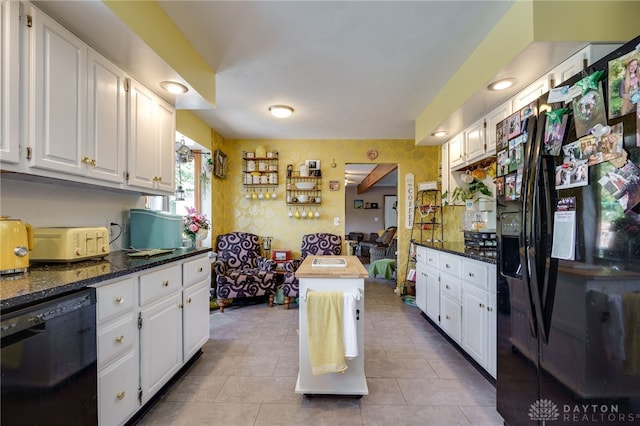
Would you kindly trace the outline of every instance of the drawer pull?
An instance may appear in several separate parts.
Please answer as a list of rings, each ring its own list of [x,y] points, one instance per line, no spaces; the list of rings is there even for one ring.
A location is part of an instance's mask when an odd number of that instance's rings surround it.
[[[114,298],[115,303],[120,304],[122,304],[124,301],[124,297],[120,296],[118,296]]]
[[[189,305],[192,301],[191,297],[189,297],[187,301],[188,304],[189,302]]]
[[[123,400],[125,396],[125,391],[121,391],[119,392],[118,392],[116,396],[118,400]]]
[[[471,272],[468,273],[469,277],[474,277],[474,274]]]
[[[169,286],[169,282],[170,281],[166,280],[162,282],[162,284],[164,287],[168,287]]]
[[[493,312],[493,309],[491,307],[487,307],[487,311],[489,312]]]
[[[449,285],[445,285],[446,289],[450,289],[450,286]]]
[[[445,267],[448,269],[450,269],[450,265],[449,264],[445,264]]]
[[[484,308],[485,306],[485,305],[481,303],[480,302],[479,307]]]
[[[445,315],[445,318],[448,320],[452,319],[450,318],[449,315]]]
[[[121,335],[115,338],[115,342],[121,344],[119,343],[123,343],[125,336]]]
[[[199,266],[198,271],[200,274],[203,270],[203,268],[201,267],[200,268]]]

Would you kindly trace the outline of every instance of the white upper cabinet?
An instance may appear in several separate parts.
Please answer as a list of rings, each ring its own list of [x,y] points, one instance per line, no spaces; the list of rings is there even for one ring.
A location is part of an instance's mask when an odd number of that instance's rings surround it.
[[[174,149],[175,129],[175,110],[169,105],[143,86],[131,79],[129,90],[129,110],[128,165],[128,185],[137,187],[152,191],[169,193],[175,191],[174,176],[175,153]]]
[[[32,19],[32,25],[30,37],[30,85],[29,120],[30,128],[28,145],[32,150],[29,166],[72,174],[83,174],[82,147],[86,132],[86,89],[87,47],[84,43],[56,22],[33,7],[30,12]]]
[[[465,142],[464,146],[465,154],[465,163],[471,163],[483,157],[485,153],[485,137],[484,118],[475,122],[464,131],[464,138]]]
[[[126,163],[126,108],[125,73],[96,52],[88,50],[88,73],[87,140],[83,147],[82,160],[86,167],[87,175],[91,177],[116,183],[123,183]]]
[[[496,143],[497,139],[496,134],[496,124],[507,118],[512,113],[511,104],[509,100],[496,108],[485,116],[486,128],[485,139],[486,137],[486,149],[488,154],[495,155],[496,151]]]
[[[19,128],[19,84],[15,83],[19,80],[19,2],[1,0],[0,5],[0,32],[1,36],[0,43],[0,62],[2,73],[0,77],[0,161],[7,163],[19,163],[19,158],[20,135]]]
[[[444,143],[441,147],[441,162],[440,166],[441,168],[440,172],[441,188],[441,192],[448,202],[448,196],[450,176],[449,157],[449,147],[448,143]]]
[[[544,76],[535,81],[526,88],[520,92],[512,98],[512,111],[516,111],[524,107],[534,101],[543,94],[549,90],[549,79],[548,75],[544,75]]]
[[[463,132],[451,138],[448,142],[449,150],[449,159],[450,169],[454,170],[461,166],[465,164],[464,147],[464,139]]]

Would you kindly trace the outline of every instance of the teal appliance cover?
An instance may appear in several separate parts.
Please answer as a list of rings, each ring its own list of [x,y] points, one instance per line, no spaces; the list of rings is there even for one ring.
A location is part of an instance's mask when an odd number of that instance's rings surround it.
[[[170,214],[166,212],[143,209],[130,209],[130,245],[137,249],[152,249],[175,248],[182,247],[182,216]]]

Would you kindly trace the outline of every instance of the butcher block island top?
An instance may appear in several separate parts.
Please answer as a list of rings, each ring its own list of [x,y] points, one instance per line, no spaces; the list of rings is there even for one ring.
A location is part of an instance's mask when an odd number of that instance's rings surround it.
[[[369,274],[367,270],[360,261],[357,256],[315,256],[311,255],[306,257],[301,265],[296,271],[296,277],[301,278],[368,278]],[[336,259],[346,259],[346,266],[341,265],[333,266],[325,264],[314,266],[314,258],[320,261],[327,260],[331,263]]]

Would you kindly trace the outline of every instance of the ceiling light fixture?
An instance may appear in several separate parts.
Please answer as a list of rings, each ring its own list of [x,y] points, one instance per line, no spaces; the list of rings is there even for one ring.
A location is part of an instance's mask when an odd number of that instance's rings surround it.
[[[493,91],[499,91],[507,89],[513,86],[517,81],[516,79],[512,78],[507,78],[505,79],[498,80],[494,82],[493,82],[487,86],[487,89]]]
[[[447,132],[444,130],[439,130],[432,133],[431,132],[431,136],[438,138],[443,137],[447,135]]]
[[[188,88],[184,85],[180,83],[172,81],[162,81],[161,83],[160,81],[160,86],[165,90],[173,94],[180,94],[188,92]]]
[[[292,107],[285,105],[273,105],[268,108],[270,112],[274,117],[281,118],[286,118],[292,115],[294,110]]]

